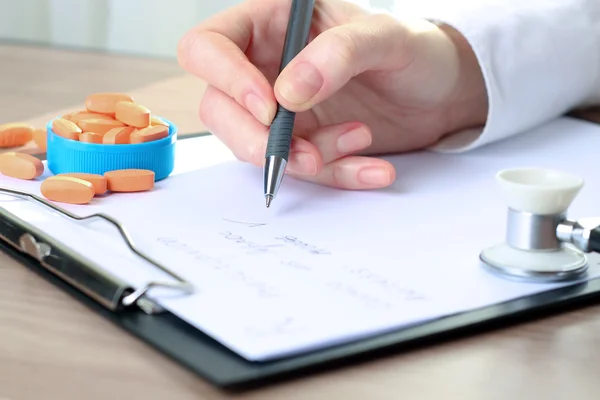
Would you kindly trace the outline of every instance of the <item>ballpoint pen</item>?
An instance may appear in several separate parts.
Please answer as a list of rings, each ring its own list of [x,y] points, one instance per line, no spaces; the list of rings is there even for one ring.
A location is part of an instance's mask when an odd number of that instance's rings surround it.
[[[270,206],[278,191],[282,181],[290,152],[295,117],[295,113],[288,110],[278,104],[277,112],[271,125],[266,148],[264,174],[264,193],[266,201],[266,207]],[[283,70],[292,59],[307,45],[311,24],[314,5],[314,0],[292,0],[290,13],[279,72]]]

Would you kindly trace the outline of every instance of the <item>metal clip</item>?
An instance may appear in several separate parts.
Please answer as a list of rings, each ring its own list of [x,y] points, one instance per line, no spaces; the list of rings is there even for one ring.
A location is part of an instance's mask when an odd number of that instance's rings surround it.
[[[51,249],[47,244],[43,243],[38,243],[35,238],[29,233],[24,233],[19,239],[19,244],[22,251],[34,258],[38,261],[42,262],[50,255]]]
[[[182,277],[157,262],[139,250],[123,225],[108,215],[102,214],[94,214],[82,217],[61,208],[35,195],[10,188],[0,188],[0,192],[15,197],[27,200],[33,200],[61,214],[77,223],[93,219],[101,219],[108,222],[116,228],[129,249],[135,254],[171,277],[175,282],[166,282],[152,281],[145,284],[140,288],[134,290],[119,279],[109,274],[98,266],[94,265],[90,262],[84,263],[80,260],[69,262],[61,252],[52,248],[61,246],[49,244],[52,238],[44,241],[39,240],[29,231],[24,228],[22,233],[12,241],[5,234],[0,236],[16,248],[34,258],[47,269],[95,299],[106,307],[114,311],[124,308],[136,306],[145,313],[152,314],[163,312],[163,308],[147,297],[148,290],[158,287],[178,290],[186,294],[194,293],[194,286]],[[61,244],[64,248],[67,244]]]

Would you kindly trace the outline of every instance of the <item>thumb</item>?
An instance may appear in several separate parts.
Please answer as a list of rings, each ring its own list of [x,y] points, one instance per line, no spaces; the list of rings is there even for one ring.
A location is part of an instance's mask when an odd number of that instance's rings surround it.
[[[384,14],[377,14],[326,30],[306,46],[282,71],[275,83],[274,88],[277,99],[284,107],[294,111],[304,111],[323,101],[340,89],[353,77],[368,70],[380,70],[399,69],[409,64],[414,56],[409,48],[410,29],[392,17]]]

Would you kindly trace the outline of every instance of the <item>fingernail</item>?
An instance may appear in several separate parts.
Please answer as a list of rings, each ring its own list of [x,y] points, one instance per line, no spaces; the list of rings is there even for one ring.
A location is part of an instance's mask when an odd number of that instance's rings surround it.
[[[302,62],[295,65],[285,73],[279,84],[279,94],[286,100],[291,103],[298,104],[309,101],[321,88],[323,84],[323,77],[319,71],[311,64],[306,62]]]
[[[358,174],[358,180],[362,183],[369,185],[376,186],[385,186],[391,183],[391,178],[389,173],[385,168],[369,167],[361,170]]]
[[[315,175],[317,172],[317,163],[315,157],[309,153],[303,152],[292,152],[289,157],[288,168],[289,172],[296,174],[307,175]]]
[[[245,98],[245,103],[246,107],[258,121],[265,125],[269,125],[270,121],[269,111],[267,106],[265,102],[259,97],[253,93],[248,93]]]
[[[367,148],[371,143],[371,136],[368,131],[361,127],[347,132],[343,134],[337,139],[336,146],[338,151],[343,154],[352,153]]]

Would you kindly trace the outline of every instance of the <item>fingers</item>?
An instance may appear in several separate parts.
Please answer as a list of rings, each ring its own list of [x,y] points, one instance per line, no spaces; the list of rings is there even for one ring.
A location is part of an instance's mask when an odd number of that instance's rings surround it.
[[[286,171],[289,175],[319,184],[345,189],[373,189],[389,186],[395,179],[395,171],[392,165],[386,161],[380,159],[348,155],[369,146],[371,134],[367,127],[360,123],[351,122],[324,127],[308,135],[306,139],[295,136],[292,142],[292,149]],[[246,110],[233,99],[214,87],[208,86],[200,106],[200,117],[209,130],[229,148],[239,160],[263,167],[268,133],[268,128],[261,124]]]
[[[397,70],[411,63],[412,53],[407,45],[410,30],[390,16],[381,14],[371,16],[329,29],[317,37],[295,58],[284,69],[275,83],[275,93],[279,102],[285,107],[294,111],[304,111],[323,101],[336,92],[355,76],[369,70],[380,71],[393,68]]]
[[[247,12],[250,6],[260,4],[255,2],[246,2],[230,8],[197,27],[186,33],[178,43],[177,54],[178,60],[182,68],[200,78],[216,88],[230,96],[252,113],[256,119],[266,126],[270,123],[276,111],[276,104],[270,83],[254,64],[247,58],[245,53],[252,40],[255,24],[262,23],[259,17],[265,13],[254,14]]]
[[[259,70],[247,60],[245,56],[237,46],[225,37],[216,33],[207,32],[200,35],[187,36],[182,42],[180,53],[186,55],[180,57],[182,66],[189,71],[194,71],[196,75],[221,91],[226,93],[251,112],[254,117],[264,125],[268,125],[274,116],[276,105],[270,84]]]
[[[261,70],[277,68],[272,62],[280,59],[279,48],[285,32],[285,27],[289,12],[289,2],[278,0],[245,1],[220,13],[185,34],[178,44],[178,60],[182,67],[233,98],[264,125],[269,125],[276,111],[277,106],[273,89]],[[331,96],[352,77],[366,70],[386,69],[389,65],[397,68],[410,59],[410,52],[403,47],[408,30],[391,17],[379,15],[363,18],[364,10],[340,6],[348,3],[325,2],[317,4],[314,24],[318,32],[337,19],[341,24],[318,35],[290,64],[276,82],[275,89],[279,100],[285,107],[294,111],[303,111]]]
[[[314,176],[306,176],[290,173],[290,175],[300,179],[322,185],[349,190],[356,190],[377,189],[386,187],[392,184],[396,178],[396,173],[393,165],[386,161],[375,158],[356,156],[348,156],[324,165],[320,172]]]
[[[305,135],[308,141],[317,147],[322,157],[323,163],[329,163],[343,157],[363,150],[370,146],[372,141],[372,134],[369,128],[365,125],[359,122],[346,122],[329,126],[323,127],[309,134]]]
[[[321,128],[307,135],[307,139],[318,148],[324,165],[316,175],[307,176],[289,169],[287,173],[300,179],[324,185],[350,190],[373,189],[386,187],[393,183],[396,177],[394,168],[388,161],[373,158],[356,156],[352,155],[366,149],[370,146],[372,139],[372,133],[366,125],[358,122],[346,122]]]
[[[204,94],[200,108],[200,118],[209,130],[223,142],[239,160],[259,166],[264,166],[266,146],[268,135],[268,128],[261,124],[245,109],[229,96],[216,88],[209,86]],[[319,172],[323,165],[321,154],[315,145],[300,137],[293,137],[287,168],[291,173],[307,176],[314,176]]]

